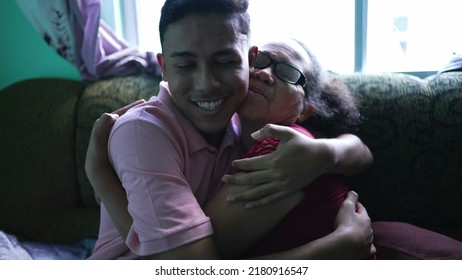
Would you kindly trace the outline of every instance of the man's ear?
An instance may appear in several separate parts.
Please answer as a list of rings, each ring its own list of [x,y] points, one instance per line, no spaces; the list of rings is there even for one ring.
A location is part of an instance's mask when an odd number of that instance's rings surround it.
[[[166,66],[163,55],[164,54],[158,53],[156,56],[158,62],[162,71],[162,79],[163,81],[167,81]]]
[[[256,46],[252,46],[249,51],[249,65],[251,68],[254,67],[256,56],[257,58],[258,51],[258,47]]]
[[[298,123],[302,123],[314,114],[316,110],[314,106],[312,104],[306,103],[302,111],[296,121]]]

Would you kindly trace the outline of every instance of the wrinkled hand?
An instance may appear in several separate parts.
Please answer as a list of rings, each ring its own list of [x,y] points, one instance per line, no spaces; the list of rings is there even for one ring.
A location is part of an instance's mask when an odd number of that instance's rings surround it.
[[[244,185],[256,185],[256,186],[238,194],[234,194],[228,197],[228,201],[247,201],[246,207],[260,207],[281,199],[305,187],[315,180],[318,176],[326,172],[331,164],[330,154],[328,149],[321,141],[313,139],[305,135],[294,130],[290,127],[268,124],[260,130],[251,135],[256,140],[260,140],[270,136],[280,138],[281,142],[277,150],[271,154],[244,159],[236,160],[232,163],[234,167],[245,171],[249,173],[239,173],[232,175],[225,175],[222,180],[226,183],[230,183]]]
[[[356,259],[369,259],[376,254],[376,249],[373,243],[373,232],[371,224],[371,220],[366,210],[360,202],[358,202],[358,196],[356,192],[350,191],[348,194],[337,215],[334,228],[344,234],[347,238],[345,245],[345,258]]]
[[[100,203],[99,194],[101,190],[96,189],[100,185],[96,181],[105,174],[110,174],[111,176],[114,172],[111,165],[110,165],[107,147],[108,140],[111,128],[117,119],[131,108],[145,102],[144,100],[139,100],[130,104],[111,113],[103,113],[95,122],[92,130],[86,155],[85,168],[86,174],[95,191],[97,203]]]

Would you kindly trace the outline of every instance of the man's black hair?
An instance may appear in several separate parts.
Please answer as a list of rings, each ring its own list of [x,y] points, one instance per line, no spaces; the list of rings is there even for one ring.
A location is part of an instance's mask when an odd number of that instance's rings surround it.
[[[189,15],[202,15],[215,14],[238,18],[240,31],[242,34],[249,35],[250,31],[250,18],[247,11],[249,5],[248,0],[166,0],[162,8],[159,28],[160,41],[162,45],[163,43],[166,29],[169,25],[178,21]]]

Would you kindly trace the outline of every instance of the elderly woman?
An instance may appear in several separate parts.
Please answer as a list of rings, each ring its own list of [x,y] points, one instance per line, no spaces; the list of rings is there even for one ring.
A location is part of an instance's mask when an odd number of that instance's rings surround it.
[[[318,137],[336,137],[342,134],[356,131],[360,122],[360,116],[354,99],[345,84],[324,72],[316,58],[304,44],[293,40],[267,43],[260,48],[251,73],[249,90],[246,100],[238,112],[241,125],[241,140],[247,152],[243,158],[253,157],[270,153],[277,149],[280,139],[271,136],[256,142],[251,135],[267,124],[285,125],[311,138]],[[349,187],[342,175],[334,174],[325,174],[320,176],[312,183],[303,189],[303,198],[300,202],[296,200],[282,212],[287,214],[280,222],[268,213],[265,217],[272,218],[273,223],[257,222],[262,220],[258,211],[268,211],[264,209],[255,211],[255,216],[247,215],[250,220],[241,235],[232,237],[225,234],[218,234],[220,242],[227,244],[228,253],[242,249],[235,246],[236,242],[243,244],[248,242],[250,249],[240,257],[253,257],[270,254],[298,247],[332,233],[335,228],[335,219],[339,210],[349,191]],[[231,232],[230,227],[246,224],[242,219],[223,218],[227,211],[217,211],[225,206],[217,200],[206,207],[212,220],[222,221],[214,223],[214,231]],[[229,200],[234,200],[234,193],[238,193],[248,187],[228,185],[223,188]],[[267,230],[262,230],[264,224]],[[222,192],[219,196],[226,195]]]

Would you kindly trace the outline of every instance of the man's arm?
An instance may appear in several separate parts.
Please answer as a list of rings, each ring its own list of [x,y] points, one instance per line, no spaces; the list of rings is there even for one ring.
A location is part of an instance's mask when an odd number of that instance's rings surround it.
[[[141,104],[145,103],[145,100],[138,100],[109,114],[107,113],[102,114],[95,122],[92,131],[86,155],[85,168],[86,174],[95,192],[96,200],[100,203],[101,199],[104,198],[104,203],[110,215],[112,220],[119,232],[125,241],[131,225],[133,221],[127,210],[128,202],[126,193],[109,162],[109,157],[107,147],[110,129],[118,118],[131,108]]]
[[[223,176],[223,180],[227,183],[243,185],[256,185],[241,193],[230,195],[228,200],[234,202],[247,201],[246,205],[250,207],[260,207],[274,202],[307,186],[323,173],[336,173],[350,176],[360,173],[372,164],[373,157],[369,149],[356,135],[346,134],[331,139],[325,138],[313,139],[288,127],[275,125],[267,125],[252,135],[257,140],[270,136],[280,138],[281,142],[277,150],[271,154],[233,161],[233,167],[249,172]]]
[[[336,259],[368,259],[377,253],[373,243],[373,235],[370,219],[365,209],[358,201],[358,194],[350,192],[342,205],[336,218],[335,229],[331,234],[290,250],[257,257],[254,259],[285,259],[294,260],[315,259],[319,260]],[[267,212],[249,214],[253,211],[260,211],[256,209],[248,210],[247,214],[242,216],[242,207],[231,206],[238,212],[231,213],[231,215],[221,216],[213,221],[214,227],[216,226],[215,238],[209,237],[160,254],[149,256],[148,259],[219,259],[219,255],[214,253],[217,249],[214,242],[219,248],[224,240],[227,244],[226,247],[218,250],[227,257],[235,259],[238,253],[236,247],[242,247],[242,244],[248,242],[245,239],[248,231],[266,231],[264,224],[272,224],[271,215]],[[293,201],[285,205],[279,205],[278,208],[289,208],[292,203],[296,204],[299,198],[295,197]],[[229,225],[228,218],[235,219],[232,223],[239,222],[239,224]],[[206,212],[211,211],[211,204]],[[282,217],[274,217],[275,221]],[[233,240],[225,240],[229,237]],[[242,217],[237,219],[236,215]],[[231,251],[225,252],[228,248]]]
[[[227,185],[205,206],[204,211],[211,217],[214,229],[217,248],[221,256],[227,258],[236,258],[270,231],[298,202],[301,196],[293,195],[285,199],[266,206],[252,209],[245,209],[242,203],[223,203],[223,198],[234,191],[238,191],[244,186]],[[371,222],[366,210],[358,201],[358,195],[354,192],[349,192],[337,215],[333,233],[293,249],[269,255],[260,256],[255,259],[367,259],[376,253],[375,248],[372,243],[373,237]]]
[[[89,144],[85,166],[87,176],[96,194],[96,198],[98,202],[102,201],[110,215],[112,220],[120,235],[125,241],[133,222],[133,220],[128,211],[128,202],[127,195],[118,177],[109,162],[109,158],[107,148],[107,143],[110,129],[117,118],[127,110],[123,108],[109,114],[104,114],[95,122]],[[145,257],[147,259],[218,259],[217,251],[215,247],[215,242],[211,236],[163,253]]]
[[[193,242],[165,252],[149,256],[143,257],[141,259],[166,260],[192,260],[197,259],[199,260],[220,259],[219,255],[218,255],[213,237],[207,237],[194,242]]]
[[[281,200],[266,206],[253,209],[245,209],[244,202],[238,203],[226,203],[226,197],[233,193],[241,192],[250,186],[225,184],[218,192],[204,207],[204,212],[211,218],[216,242],[219,254],[224,258],[235,258],[243,253],[260,240],[278,224],[303,198],[304,194],[301,192],[296,192]]]

